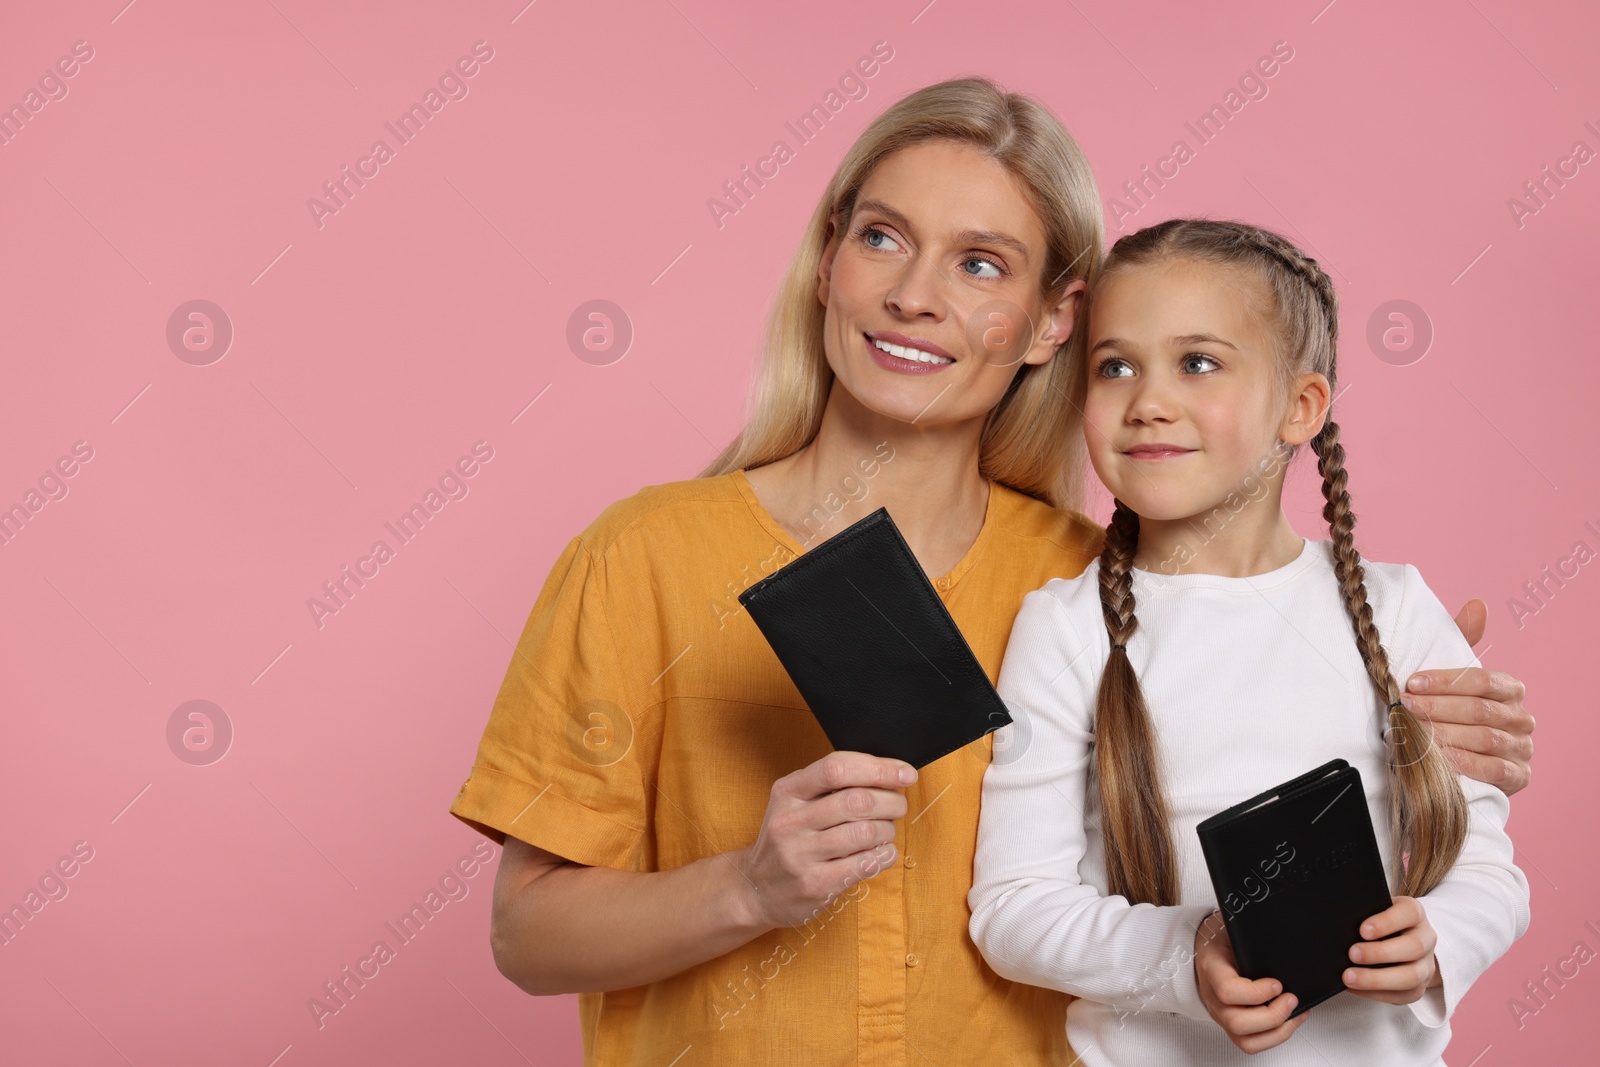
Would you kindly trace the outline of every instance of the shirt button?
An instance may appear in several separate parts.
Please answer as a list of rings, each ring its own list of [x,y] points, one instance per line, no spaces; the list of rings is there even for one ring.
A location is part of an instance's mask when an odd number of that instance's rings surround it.
[[[918,965],[919,959],[915,953],[907,953],[905,960],[907,967],[914,967]]]
[[[948,578],[941,577],[937,580],[936,584],[939,589],[948,589],[950,584]]]
[[[915,858],[908,854],[905,858],[905,868],[914,868],[916,864]]]

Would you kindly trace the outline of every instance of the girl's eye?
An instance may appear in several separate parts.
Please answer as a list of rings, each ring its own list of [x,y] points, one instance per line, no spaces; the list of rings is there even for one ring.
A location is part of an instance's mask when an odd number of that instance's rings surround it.
[[[1186,367],[1192,365],[1194,361],[1199,361],[1211,364],[1214,366],[1220,366],[1217,360],[1210,356],[1203,353],[1190,353],[1185,358],[1184,362]],[[1196,373],[1207,373],[1207,371],[1200,371]]]
[[[900,247],[886,232],[872,225],[864,225],[856,230],[854,236],[862,240],[867,246],[876,250],[896,250]],[[881,238],[886,244],[875,243],[871,239],[875,237]]]
[[[997,263],[984,257],[978,256],[970,256],[962,264],[963,268],[972,263],[982,264],[991,268],[995,273],[984,275],[975,274],[971,271],[967,271],[971,276],[994,278],[1003,276],[1006,272]]]
[[[1123,368],[1131,372],[1132,368],[1119,358],[1109,357],[1098,364],[1096,368],[1096,375],[1100,377],[1122,377],[1126,375],[1107,373],[1109,369]]]

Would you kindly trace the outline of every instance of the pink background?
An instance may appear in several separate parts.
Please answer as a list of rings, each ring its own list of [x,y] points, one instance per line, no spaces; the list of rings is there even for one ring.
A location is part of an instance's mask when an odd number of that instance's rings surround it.
[[[94,54],[0,151],[1,508],[19,503],[79,440],[94,454],[0,551],[0,724],[0,906],[19,902],[81,840],[94,854],[0,954],[0,1060],[35,1064],[579,1063],[575,998],[529,999],[496,972],[486,943],[493,862],[322,1028],[306,1004],[482,840],[448,814],[526,615],[559,549],[607,504],[645,485],[692,476],[736,430],[768,300],[823,186],[856,132],[901,94],[956,74],[984,73],[1053,107],[1089,153],[1106,198],[1158,159],[1280,39],[1294,56],[1127,226],[1185,213],[1243,217],[1283,231],[1331,266],[1344,306],[1340,404],[1364,551],[1372,559],[1415,562],[1452,611],[1474,595],[1490,604],[1486,662],[1525,678],[1540,727],[1535,786],[1515,799],[1512,829],[1534,896],[1531,930],[1474,988],[1455,1019],[1454,1064],[1586,1060],[1600,993],[1600,963],[1585,966],[1519,1026],[1507,1003],[1582,940],[1600,950],[1591,684],[1600,563],[1584,565],[1534,614],[1518,619],[1507,602],[1582,541],[1600,550],[1593,407],[1600,380],[1593,340],[1600,161],[1587,164],[1519,227],[1506,202],[1580,140],[1600,151],[1595,9],[1581,4],[1242,2],[1190,11],[1167,4],[808,3],[780,9],[728,2],[371,4],[107,2],[13,5],[0,19],[0,106],[18,101],[81,39]],[[343,609],[316,625],[306,601],[357,559],[478,440],[494,457]],[[477,40],[494,50],[452,101],[319,228],[306,203],[359,158]],[[565,341],[569,315],[594,298],[619,304],[635,330],[627,355],[604,366],[578,359]],[[168,720],[191,699],[217,704],[234,731],[225,758],[197,767],[168,747]],[[223,358],[195,366],[168,347],[167,321],[191,299],[218,304],[235,333]],[[786,128],[880,40],[894,55],[811,143],[799,146]],[[1436,334],[1426,355],[1374,351],[1365,338],[1374,310],[1397,298],[1420,305]],[[719,228],[706,202],[782,137],[796,157]],[[1292,517],[1306,536],[1324,536],[1313,477],[1291,475]]]

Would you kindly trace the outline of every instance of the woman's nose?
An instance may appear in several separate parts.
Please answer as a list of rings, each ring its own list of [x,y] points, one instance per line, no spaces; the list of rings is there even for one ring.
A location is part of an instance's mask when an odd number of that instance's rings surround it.
[[[886,302],[891,309],[905,317],[914,317],[925,314],[942,315],[945,305],[945,280],[934,263],[927,256],[910,257],[900,276],[886,295]]]

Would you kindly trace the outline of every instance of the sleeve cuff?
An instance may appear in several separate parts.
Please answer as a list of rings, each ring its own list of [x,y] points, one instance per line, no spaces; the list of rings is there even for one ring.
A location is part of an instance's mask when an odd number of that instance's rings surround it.
[[[1450,1012],[1450,1003],[1445,995],[1445,983],[1451,981],[1435,951],[1435,964],[1440,980],[1440,984],[1426,990],[1422,997],[1408,1005],[1416,1019],[1426,1028],[1435,1029],[1444,1025],[1448,1019]]]
[[[1200,926],[1215,909],[1206,905],[1195,907],[1192,919],[1184,924],[1189,933],[1190,947],[1187,966],[1180,969],[1174,981],[1174,992],[1178,1013],[1192,1019],[1204,1022],[1211,1022],[1212,1018],[1199,993],[1195,968],[1196,955],[1193,949],[1193,942]]]
[[[1116,1004],[1122,1017],[1145,1011],[1162,1011],[1209,1023],[1211,1017],[1199,994],[1195,969],[1195,937],[1199,926],[1215,909],[1208,905],[1171,905],[1173,911],[1180,913],[1176,918],[1177,929],[1186,935],[1173,950],[1169,951],[1155,973],[1160,979],[1159,986],[1145,990],[1144,995],[1124,997]],[[1167,970],[1166,960],[1172,960],[1171,971]]]
[[[482,764],[475,766],[449,809],[451,814],[501,846],[508,835],[580,864],[633,870],[643,830],[623,824],[578,803],[566,796],[558,785],[536,786]]]
[[[1408,1006],[1421,1024],[1430,1029],[1435,1029],[1444,1025],[1447,1020],[1446,1004],[1443,986],[1428,989],[1420,999],[1411,1002]]]

